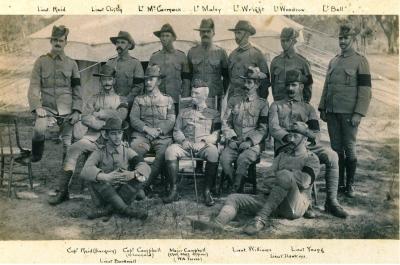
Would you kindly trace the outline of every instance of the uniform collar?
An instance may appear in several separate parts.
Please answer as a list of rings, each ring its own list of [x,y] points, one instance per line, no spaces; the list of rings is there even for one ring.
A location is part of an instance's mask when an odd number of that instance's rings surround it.
[[[352,48],[350,48],[350,49],[343,52],[341,52],[341,56],[343,57],[347,57],[351,56],[355,54],[355,50]]]
[[[201,44],[203,43],[200,43],[200,47],[204,50],[211,50],[214,46],[213,42],[212,42],[206,47]]]
[[[292,49],[286,52],[285,51],[282,53],[283,57],[293,58],[295,54],[295,51]]]
[[[193,103],[193,109],[200,111],[201,111],[207,108],[207,106],[205,102],[201,105],[194,105]]]
[[[239,46],[238,49],[240,51],[245,51],[251,48],[251,46],[252,46],[250,42],[249,42],[243,46]]]
[[[59,52],[51,51],[49,54],[49,56],[53,59],[58,59],[63,60],[65,59],[65,55],[64,51]]]
[[[288,98],[288,102],[298,102],[302,101],[302,99],[300,95],[297,95],[293,98]]]
[[[120,60],[124,60],[128,58],[129,58],[130,54],[129,56],[129,51],[124,52],[122,55],[118,55],[117,58]]]
[[[171,54],[175,53],[175,48],[173,47],[170,49],[165,49],[163,46],[162,51],[164,53],[170,53]]]
[[[161,93],[159,89],[157,88],[156,87],[155,91],[154,91],[151,93],[146,93],[147,96],[152,97],[156,97],[160,95],[161,95]]]
[[[248,96],[245,96],[245,100],[249,102],[251,102],[257,99],[258,97],[257,93],[255,93]]]
[[[113,154],[117,153],[118,154],[122,153],[123,146],[122,144],[116,147],[115,147],[111,144],[108,142],[106,144],[106,151],[107,153],[112,155]]]

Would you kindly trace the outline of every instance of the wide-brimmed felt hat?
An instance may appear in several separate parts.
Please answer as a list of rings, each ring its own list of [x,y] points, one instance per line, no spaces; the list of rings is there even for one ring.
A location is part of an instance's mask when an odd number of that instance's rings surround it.
[[[298,70],[293,69],[286,72],[285,83],[286,85],[292,83],[297,82],[301,83],[305,83],[307,81],[305,76]]]
[[[162,74],[161,75],[161,70],[159,66],[160,65],[150,65],[152,66],[148,66],[145,72],[144,77],[145,78],[149,78],[154,77],[163,78],[166,76]]]
[[[214,24],[213,20],[210,18],[206,19],[202,19],[200,25],[201,26],[197,29],[195,29],[193,30],[199,31],[214,30],[215,27]]]
[[[160,30],[153,32],[153,33],[156,37],[160,38],[161,33],[166,32],[167,32],[171,33],[174,37],[175,39],[177,38],[176,34],[171,25],[167,23],[162,26]]]
[[[299,36],[299,33],[294,28],[290,27],[287,27],[283,28],[280,35],[280,39],[284,40],[295,39]]]
[[[250,33],[250,35],[254,35],[256,33],[256,29],[251,25],[249,21],[243,20],[239,20],[233,29],[227,29],[230,31],[237,31],[241,30],[246,31]]]
[[[110,40],[115,46],[117,38],[118,39],[123,39],[128,41],[131,45],[132,46],[128,49],[130,50],[134,49],[135,45],[135,42],[132,37],[128,32],[124,31],[120,31],[118,34],[118,36],[110,37]]]
[[[124,130],[128,128],[128,123],[125,121],[123,121],[119,118],[115,117],[111,117],[106,120],[106,124],[102,127],[102,130]]]
[[[264,73],[260,71],[259,67],[257,67],[249,66],[244,76],[240,76],[240,78],[245,79],[251,79],[258,80],[262,80],[267,78],[267,75]]]
[[[194,79],[192,82],[192,88],[207,87],[208,87],[208,84],[204,81],[200,79]]]
[[[54,25],[52,29],[51,39],[55,39],[60,38],[64,36],[67,37],[69,33],[69,29],[63,25],[57,26]]]
[[[356,30],[352,24],[348,23],[340,25],[339,32],[339,37],[354,36],[355,36],[359,33],[358,30]]]
[[[106,64],[102,66],[99,73],[94,73],[93,76],[98,77],[115,77],[115,74],[116,72],[114,68]]]

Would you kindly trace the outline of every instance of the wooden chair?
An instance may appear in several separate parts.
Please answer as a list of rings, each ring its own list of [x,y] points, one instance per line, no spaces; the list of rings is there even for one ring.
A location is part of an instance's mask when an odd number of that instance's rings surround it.
[[[17,119],[13,119],[12,123],[14,124],[14,133],[11,128],[12,126],[10,120],[4,124],[0,125],[0,156],[1,164],[0,183],[1,187],[3,185],[4,175],[7,171],[9,177],[8,178],[8,197],[11,197],[12,193],[11,194],[13,185],[16,180],[14,180],[14,175],[27,175],[29,180],[30,189],[33,190],[33,180],[31,160],[31,150],[22,148],[20,142],[19,130],[18,125]],[[22,166],[22,167],[26,167],[26,171],[15,171],[16,163]],[[18,182],[21,181],[26,180],[26,178],[22,179],[19,179]]]

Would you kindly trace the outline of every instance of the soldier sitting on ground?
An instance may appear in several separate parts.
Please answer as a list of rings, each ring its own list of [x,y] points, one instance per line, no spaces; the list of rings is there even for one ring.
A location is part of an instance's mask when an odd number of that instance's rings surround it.
[[[128,112],[128,104],[121,99],[121,97],[116,94],[113,87],[115,80],[115,70],[108,65],[104,65],[101,69],[100,73],[92,75],[100,77],[101,88],[99,93],[89,98],[86,104],[85,110],[88,114],[81,116],[82,124],[87,128],[87,132],[80,140],[76,142],[68,149],[63,165],[63,172],[59,179],[58,195],[49,198],[50,205],[56,205],[68,199],[68,187],[72,176],[75,170],[78,159],[82,153],[90,153],[97,149],[99,145],[104,144],[104,140],[101,136],[100,130],[105,124],[106,119],[113,116],[121,118],[123,121],[126,117]]]
[[[135,218],[143,219],[147,218],[147,212],[141,208],[134,208],[129,204],[135,200],[140,192],[143,192],[141,184],[146,181],[150,173],[150,168],[136,152],[129,148],[127,143],[122,142],[123,131],[128,127],[128,123],[118,118],[109,118],[103,128],[105,132],[106,144],[100,149],[93,152],[88,159],[85,164],[81,174],[82,178],[90,182],[90,188],[92,199],[98,208],[87,216],[90,220],[115,213]]]
[[[266,226],[268,218],[274,211],[279,215],[288,219],[296,219],[302,217],[306,211],[310,202],[308,197],[305,191],[309,189],[319,172],[319,161],[316,155],[307,150],[306,146],[307,142],[307,138],[303,133],[294,129],[290,131],[288,139],[291,141],[287,145],[286,152],[281,152],[274,160],[270,172],[272,173],[270,177],[275,176],[276,180],[268,195],[264,194],[255,195],[243,194],[233,194],[229,195],[224,205],[216,218],[211,219],[211,221],[193,220],[192,225],[194,229],[204,230],[208,229],[212,230],[221,231],[228,229],[227,224],[236,217],[238,211],[243,210],[248,211],[256,216],[251,222],[244,227],[243,232],[250,235],[256,234]]]

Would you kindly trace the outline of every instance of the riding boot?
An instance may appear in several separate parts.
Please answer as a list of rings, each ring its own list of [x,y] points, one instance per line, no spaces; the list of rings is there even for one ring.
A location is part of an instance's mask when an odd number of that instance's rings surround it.
[[[73,171],[63,171],[63,172],[59,181],[59,186],[57,190],[56,191],[56,195],[51,197],[48,199],[48,203],[51,205],[57,205],[69,199],[69,194],[68,189],[69,183],[73,174]]]
[[[32,155],[31,162],[37,162],[41,160],[43,155],[45,142],[45,139],[41,140],[33,140],[32,138]]]
[[[170,203],[174,201],[178,200],[177,181],[179,166],[179,162],[176,160],[167,160],[166,162],[166,166],[168,174],[170,185],[170,193],[168,197],[164,198],[163,197],[163,202],[166,203]]]
[[[327,167],[326,170],[325,178],[327,193],[325,205],[325,211],[332,214],[333,215],[340,218],[346,218],[348,215],[346,211],[341,207],[337,199],[338,186],[339,178],[339,173],[337,168]]]
[[[344,154],[338,154],[339,162],[338,160],[339,172],[339,177],[338,192],[340,193],[344,193],[345,191],[345,158]]]
[[[211,195],[210,189],[215,181],[215,179],[217,175],[218,166],[218,162],[208,162],[206,163],[205,172],[205,178],[204,197],[204,201],[207,207],[208,206],[212,206],[215,204],[214,200]]]
[[[357,165],[357,160],[346,160],[346,173],[347,177],[346,182],[346,196],[353,198],[355,197],[353,184],[354,186],[354,181]]]

